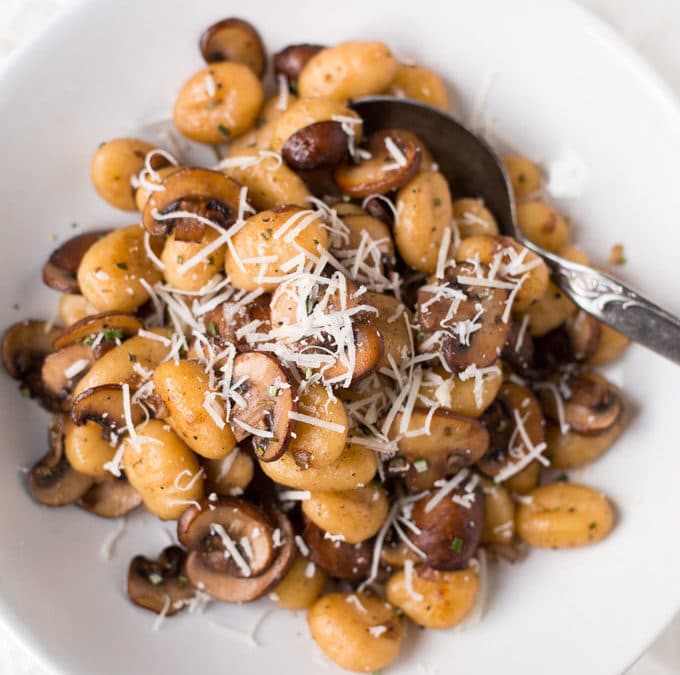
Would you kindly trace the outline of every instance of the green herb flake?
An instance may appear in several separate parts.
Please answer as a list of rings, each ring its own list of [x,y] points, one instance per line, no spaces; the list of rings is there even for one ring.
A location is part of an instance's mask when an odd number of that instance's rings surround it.
[[[596,529],[597,527],[597,523],[594,521],[589,523],[588,528],[591,531]]]
[[[305,377],[307,380],[311,379],[311,378],[313,374],[313,370],[311,367],[307,367],[305,373]]]
[[[372,435],[373,433],[369,426],[368,426],[364,424],[359,424],[359,427],[358,427],[363,434],[369,436],[367,435]]]
[[[217,127],[218,131],[226,138],[230,138],[231,134],[230,130],[223,124],[219,123]]]
[[[496,428],[496,432],[500,433],[501,432],[502,432],[507,428],[508,424],[507,420],[503,419],[505,420],[501,420],[501,421]]]
[[[30,398],[31,394],[30,389],[27,387],[21,387],[20,390],[21,396],[25,398]]]
[[[459,553],[462,551],[463,545],[463,540],[459,537],[455,537],[452,542],[451,545],[451,551],[452,549],[455,553]]]
[[[94,338],[90,337],[87,337],[82,340],[82,343],[87,346],[92,346],[94,342]]]
[[[212,336],[216,336],[217,334],[217,327],[215,323],[213,322],[209,322],[207,326],[207,332]]]
[[[260,233],[262,237],[266,240],[270,240],[272,236],[272,228],[268,228]]]
[[[184,258],[182,255],[178,255],[176,259],[177,264],[181,264],[180,265],[184,263]]]
[[[124,331],[121,329],[110,329],[103,332],[105,340],[111,340],[122,339],[124,336]]]
[[[258,456],[263,456],[265,452],[265,448],[259,445],[258,444],[255,448],[255,451]]]
[[[344,196],[342,198],[343,202],[347,203],[351,202],[351,197],[347,195],[342,195]]]
[[[128,356],[130,362],[134,363],[138,360],[136,355],[131,353],[129,353]]]
[[[180,575],[177,577],[177,581],[180,586],[184,587],[188,586],[189,582],[187,577],[183,575]]]
[[[555,480],[559,482],[569,482],[569,476],[565,473],[563,472],[557,476]]]
[[[442,202],[441,203],[441,199],[436,197],[436,198],[433,199],[433,206],[436,207],[440,207]]]
[[[116,267],[122,270],[127,270],[128,268],[128,266],[126,262],[118,262],[117,264],[116,262]]]
[[[428,464],[427,460],[424,459],[420,459],[414,462],[413,461],[413,466],[419,474],[420,473],[425,473],[428,469]]]
[[[374,490],[378,491],[382,490],[383,486],[379,479],[375,479],[371,484]]]
[[[278,396],[280,392],[280,388],[278,386],[274,385],[270,385],[268,389],[269,394],[274,397]]]

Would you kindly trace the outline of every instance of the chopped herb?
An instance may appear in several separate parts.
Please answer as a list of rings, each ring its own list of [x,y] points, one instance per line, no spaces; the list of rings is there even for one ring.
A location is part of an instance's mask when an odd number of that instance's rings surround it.
[[[226,138],[230,138],[231,134],[230,130],[223,124],[219,123],[217,127],[219,132]]]
[[[138,360],[136,355],[131,353],[129,353],[128,356],[130,362],[134,363]]]
[[[128,266],[126,262],[120,262],[116,263],[116,265],[119,269],[126,270],[128,269]]]
[[[271,396],[278,396],[280,392],[280,388],[275,385],[270,385],[268,391]]]
[[[455,537],[452,542],[451,544],[451,548],[454,552],[459,553],[462,551],[463,544],[463,540],[459,537]]]
[[[358,428],[366,435],[372,435],[372,430],[368,426],[364,424],[360,424]]]
[[[555,480],[561,482],[568,482],[569,480],[569,476],[565,473],[564,472],[557,476]]]
[[[596,529],[597,527],[597,523],[593,521],[594,522],[590,522],[588,527],[591,531]]]
[[[219,147],[216,145],[211,145],[212,150],[215,157],[218,162],[220,162],[223,158],[220,151]]]
[[[255,448],[255,451],[258,456],[263,456],[265,452],[265,448],[259,445],[258,444]]]
[[[374,490],[379,491],[383,488],[383,485],[381,481],[377,479],[374,479],[371,484]]]
[[[82,343],[87,346],[92,346],[94,342],[94,339],[91,337],[87,337],[82,340]]]
[[[261,236],[266,240],[270,240],[272,235],[272,230],[273,229],[269,228],[261,232]]]
[[[183,575],[179,575],[177,578],[177,582],[178,582],[180,586],[184,587],[188,585],[189,582],[187,577]]]
[[[216,336],[217,334],[217,327],[215,323],[213,322],[209,322],[207,326],[207,332],[212,336]]]
[[[503,432],[506,429],[508,425],[508,421],[504,419],[497,425],[496,432],[501,433],[499,432]]]
[[[313,240],[314,245],[318,245],[319,244],[319,240],[315,238]]]
[[[177,264],[183,264],[184,260],[184,258],[182,255],[178,255],[176,259]]]
[[[104,331],[104,340],[111,340],[122,339],[124,336],[124,331],[121,329],[110,329]]]
[[[423,459],[416,460],[418,461],[413,462],[413,466],[416,470],[419,473],[423,473],[427,471],[428,469],[428,464],[427,460]]]
[[[309,380],[312,376],[313,374],[313,370],[311,367],[307,367],[305,373],[305,378]]]
[[[26,398],[30,398],[31,393],[29,387],[24,386],[20,388],[20,392],[22,397]]]
[[[433,201],[433,206],[436,207],[440,207],[442,202],[440,198],[434,198]]]
[[[148,578],[149,582],[155,586],[162,584],[164,580],[162,576],[155,572],[153,572],[148,575]]]

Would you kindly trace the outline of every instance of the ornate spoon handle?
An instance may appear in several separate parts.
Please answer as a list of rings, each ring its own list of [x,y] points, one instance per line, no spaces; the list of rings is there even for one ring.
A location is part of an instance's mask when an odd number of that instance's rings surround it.
[[[680,365],[680,319],[674,316],[612,277],[598,270],[568,261],[527,242],[523,242],[541,255],[552,270],[555,282],[579,307],[633,340]]]

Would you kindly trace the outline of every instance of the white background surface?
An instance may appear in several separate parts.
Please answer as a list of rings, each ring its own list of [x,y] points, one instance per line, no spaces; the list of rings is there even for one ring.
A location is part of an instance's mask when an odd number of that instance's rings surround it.
[[[671,84],[680,97],[680,45],[673,27],[680,26],[680,0],[579,0],[581,4],[597,13],[622,33],[659,71]],[[0,0],[0,60],[38,28],[55,12],[72,0]],[[677,619],[652,648],[627,675],[667,675],[680,672],[680,619]],[[0,630],[0,672],[4,675],[44,675],[22,648]]]

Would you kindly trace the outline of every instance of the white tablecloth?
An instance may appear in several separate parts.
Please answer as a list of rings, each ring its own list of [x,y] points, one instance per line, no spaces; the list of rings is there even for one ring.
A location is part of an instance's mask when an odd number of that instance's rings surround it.
[[[680,47],[674,27],[680,27],[680,0],[577,0],[583,5],[601,16],[622,33],[659,71],[673,86],[680,96]],[[0,60],[44,23],[57,11],[73,0],[0,0]],[[627,674],[628,675],[672,675],[680,673],[680,616]],[[43,671],[14,639],[0,629],[0,672],[4,675],[44,675]]]

